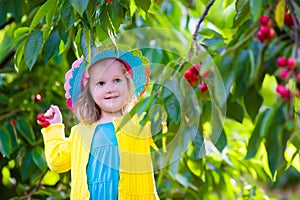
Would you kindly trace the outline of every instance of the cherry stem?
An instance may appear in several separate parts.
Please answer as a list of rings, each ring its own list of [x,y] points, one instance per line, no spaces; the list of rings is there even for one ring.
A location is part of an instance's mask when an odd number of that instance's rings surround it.
[[[290,0],[288,0],[286,1],[288,8],[289,8],[292,15],[293,24],[294,28],[294,36],[295,44],[297,45],[296,47],[295,56],[295,60],[297,60],[298,56],[298,51],[297,47],[299,43],[299,39],[298,32],[299,28],[295,12],[294,8],[291,3]]]
[[[197,44],[197,39],[199,28],[200,30],[200,26],[204,19],[208,13],[209,10],[215,1],[216,0],[211,0],[207,6],[206,7],[204,11],[199,19],[198,23],[197,24],[196,28],[193,34],[193,41],[190,48],[188,55],[188,59],[189,57],[189,55],[192,51],[195,44],[196,47],[196,51],[198,50],[197,47],[196,42]]]

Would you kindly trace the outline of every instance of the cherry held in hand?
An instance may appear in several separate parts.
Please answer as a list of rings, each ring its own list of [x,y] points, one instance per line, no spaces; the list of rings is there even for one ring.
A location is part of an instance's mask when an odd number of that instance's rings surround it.
[[[45,119],[47,119],[45,115],[43,114],[38,114],[37,117],[37,123],[43,127],[44,128],[48,127],[50,124],[48,120]]]

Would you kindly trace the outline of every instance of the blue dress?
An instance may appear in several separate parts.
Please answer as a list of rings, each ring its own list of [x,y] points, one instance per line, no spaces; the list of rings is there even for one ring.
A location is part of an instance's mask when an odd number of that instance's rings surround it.
[[[90,199],[92,200],[107,199],[111,200],[118,199],[119,168],[120,162],[117,139],[115,134],[115,130],[114,126],[112,122],[108,123],[102,124],[97,125],[92,141],[88,164],[87,167],[87,173],[88,187],[90,194]]]

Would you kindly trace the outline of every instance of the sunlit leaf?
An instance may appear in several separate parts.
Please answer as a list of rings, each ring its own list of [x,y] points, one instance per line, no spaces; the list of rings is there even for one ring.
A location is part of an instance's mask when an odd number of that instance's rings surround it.
[[[148,11],[151,5],[151,0],[135,0],[135,4],[139,7],[146,12]]]
[[[48,0],[41,6],[35,15],[31,23],[29,28],[31,32],[37,25],[38,25],[45,16],[48,16],[46,17],[47,25],[49,26],[55,11],[56,3],[57,5],[57,0]]]
[[[284,17],[286,4],[285,6],[285,0],[279,0],[275,8],[275,13],[274,11],[275,15],[274,13],[275,17],[275,21],[279,28],[282,29],[283,29],[284,23]]]
[[[52,186],[56,184],[60,179],[60,178],[59,174],[56,173],[51,171],[47,171],[47,172],[43,179],[41,183],[44,185],[50,185]]]
[[[249,18],[250,14],[249,9],[250,11],[250,5],[248,0],[237,0],[236,3],[236,12],[237,12],[235,17],[234,20],[234,27],[236,27],[240,25]]]

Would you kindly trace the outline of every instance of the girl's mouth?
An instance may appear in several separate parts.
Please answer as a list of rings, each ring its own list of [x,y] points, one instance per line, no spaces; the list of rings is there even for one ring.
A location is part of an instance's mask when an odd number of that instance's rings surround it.
[[[105,100],[115,99],[119,97],[117,96],[107,96],[109,97],[105,97]]]

